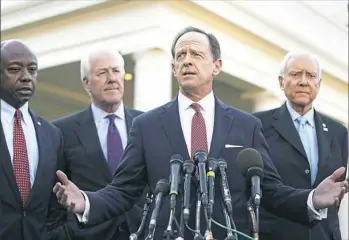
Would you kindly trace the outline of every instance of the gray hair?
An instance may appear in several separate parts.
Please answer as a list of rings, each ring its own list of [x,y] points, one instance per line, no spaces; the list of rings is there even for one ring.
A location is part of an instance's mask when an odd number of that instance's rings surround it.
[[[285,72],[287,67],[288,62],[293,58],[301,56],[306,57],[316,62],[317,66],[317,74],[319,81],[322,77],[322,70],[319,62],[316,58],[316,57],[310,54],[304,53],[298,53],[290,52],[286,54],[280,65],[279,77],[284,77]]]
[[[98,49],[95,49],[86,54],[81,57],[80,62],[80,73],[81,81],[90,76],[91,72],[91,66],[90,66],[92,58],[98,56],[109,54],[113,56],[120,61],[120,70],[122,74],[125,74],[125,70],[124,67],[125,63],[123,58],[120,52],[112,50],[112,48],[102,48]]]

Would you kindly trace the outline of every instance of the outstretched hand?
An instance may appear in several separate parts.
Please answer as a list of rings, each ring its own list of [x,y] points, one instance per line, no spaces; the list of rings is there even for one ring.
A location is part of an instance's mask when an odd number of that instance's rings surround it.
[[[56,183],[53,189],[53,191],[56,195],[57,199],[59,203],[70,211],[74,212],[75,213],[83,213],[85,209],[85,200],[80,190],[75,184],[70,181],[69,180],[65,173],[59,170],[56,173],[58,178],[60,182]]]
[[[344,196],[348,191],[348,179],[345,180],[341,182],[335,182],[345,173],[345,169],[346,168],[342,167],[333,172],[333,174],[328,177],[321,182],[315,190],[314,193],[313,198],[313,202],[314,208],[318,210],[320,209],[324,209],[334,205],[339,205],[341,201]]]

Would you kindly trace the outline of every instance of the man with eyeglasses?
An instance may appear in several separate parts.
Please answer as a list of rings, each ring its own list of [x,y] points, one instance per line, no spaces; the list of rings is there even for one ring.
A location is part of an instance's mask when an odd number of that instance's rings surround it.
[[[343,166],[347,167],[348,155],[348,131],[344,126],[315,110],[313,104],[320,88],[322,73],[319,63],[315,58],[307,54],[288,53],[281,64],[279,79],[280,88],[284,91],[287,100],[285,104],[278,108],[253,114],[261,120],[264,130],[264,134],[270,148],[272,159],[284,184],[297,188],[310,189],[316,188],[333,170]],[[311,229],[297,223],[276,217],[265,211],[261,212],[260,224],[261,240],[341,240],[338,215],[338,207],[335,206],[321,212],[321,214],[328,217]],[[344,180],[344,174],[340,181]]]

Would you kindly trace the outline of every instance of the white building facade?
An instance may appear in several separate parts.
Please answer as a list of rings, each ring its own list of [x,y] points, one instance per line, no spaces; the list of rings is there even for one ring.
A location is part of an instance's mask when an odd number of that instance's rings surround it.
[[[215,34],[221,44],[225,85],[240,89],[242,99],[253,103],[253,111],[264,110],[279,106],[286,100],[279,87],[277,79],[280,61],[288,51],[303,52],[314,54],[318,59],[323,69],[323,77],[320,91],[314,104],[317,110],[348,126],[348,29],[340,16],[342,6],[334,3],[330,6],[302,1],[149,1],[94,1],[14,1],[10,4],[2,4],[1,15],[1,40],[13,38],[24,40],[38,55],[40,70],[54,69],[63,64],[69,64],[79,61],[80,56],[89,49],[104,45],[113,46],[123,54],[129,56],[133,63],[132,68],[133,78],[132,97],[133,107],[145,111],[161,105],[172,99],[174,93],[170,49],[174,35],[180,30],[188,25],[198,27]],[[86,101],[86,97],[68,89],[59,89],[46,83],[39,82],[38,87],[43,92],[81,102]],[[348,240],[348,197],[342,203],[340,214],[343,239]],[[331,21],[329,10],[336,18]],[[328,11],[325,16],[322,10]],[[347,15],[347,5],[345,9]]]

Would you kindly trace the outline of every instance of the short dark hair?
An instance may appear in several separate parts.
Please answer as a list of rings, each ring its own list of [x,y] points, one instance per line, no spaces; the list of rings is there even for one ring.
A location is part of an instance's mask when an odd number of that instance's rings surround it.
[[[178,33],[174,39],[173,44],[172,42],[171,52],[173,59],[175,56],[175,46],[177,43],[180,37],[187,33],[194,32],[200,33],[206,35],[209,41],[210,48],[211,50],[212,56],[214,60],[215,61],[221,58],[221,54],[220,45],[217,39],[212,33],[208,33],[198,28],[189,26],[185,28]]]

